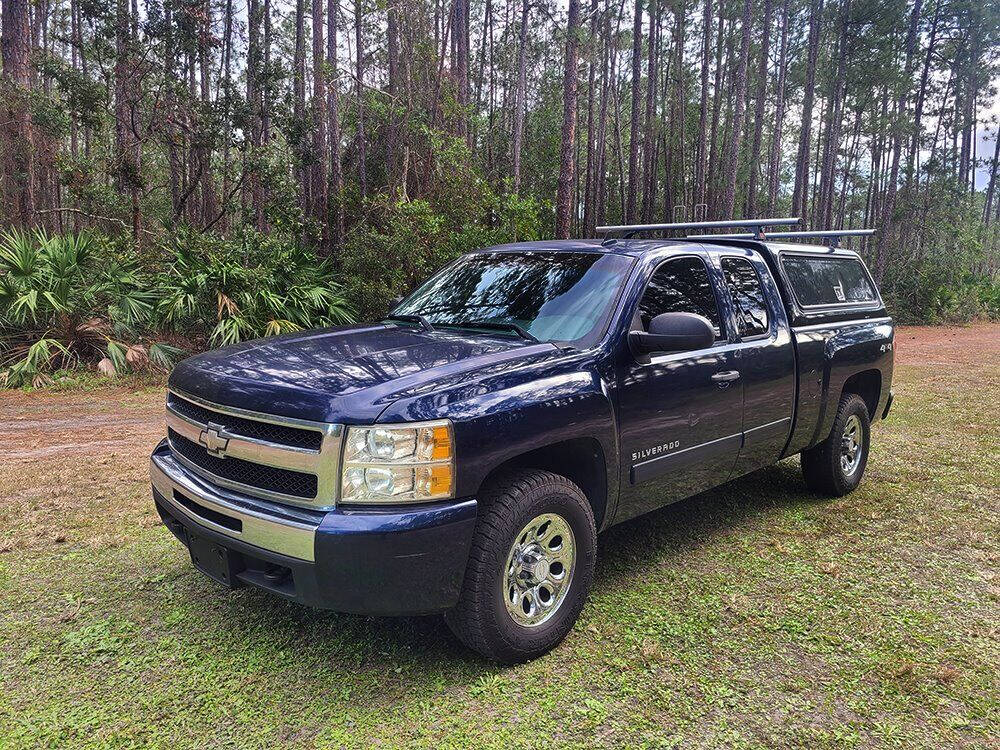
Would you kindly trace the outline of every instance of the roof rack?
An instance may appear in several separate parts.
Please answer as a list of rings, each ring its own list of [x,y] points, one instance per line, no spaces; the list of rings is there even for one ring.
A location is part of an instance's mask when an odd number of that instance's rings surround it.
[[[624,232],[624,238],[629,238],[640,232],[703,229],[751,227],[756,231],[748,237],[763,240],[765,236],[764,227],[779,226],[795,226],[801,224],[801,218],[793,218],[774,218],[674,223],[623,225],[601,226],[596,227],[596,231],[606,234]]]
[[[869,236],[874,235],[876,230],[872,229],[853,229],[845,230],[790,231],[769,233],[765,236],[752,233],[689,235],[685,239],[700,240],[739,239],[752,239],[761,240],[827,238],[831,240],[830,247],[839,247],[841,237]]]

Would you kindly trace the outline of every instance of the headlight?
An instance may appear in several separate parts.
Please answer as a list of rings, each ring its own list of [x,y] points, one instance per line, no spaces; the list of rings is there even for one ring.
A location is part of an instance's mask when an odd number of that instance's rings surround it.
[[[350,426],[347,433],[341,481],[341,503],[412,503],[451,498],[454,490],[454,455],[451,423],[445,420],[431,422],[363,427]]]

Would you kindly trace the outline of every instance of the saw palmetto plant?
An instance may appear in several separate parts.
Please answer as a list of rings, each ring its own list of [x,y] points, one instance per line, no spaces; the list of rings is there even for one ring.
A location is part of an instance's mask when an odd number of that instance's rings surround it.
[[[12,230],[0,235],[0,386],[42,385],[53,370],[91,363],[106,375],[152,367],[167,367],[181,350],[146,336],[154,320],[157,293],[149,279],[135,263],[124,262],[105,251],[97,237],[86,233],[60,235]]]

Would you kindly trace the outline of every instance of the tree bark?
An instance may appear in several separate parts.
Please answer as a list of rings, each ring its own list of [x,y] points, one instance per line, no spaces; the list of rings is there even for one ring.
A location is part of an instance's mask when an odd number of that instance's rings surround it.
[[[262,125],[261,140],[263,145],[269,144],[271,140],[271,117],[272,91],[270,83],[272,68],[271,58],[272,38],[272,27],[271,0],[264,0],[263,7],[264,38],[263,43],[263,64],[264,75],[263,80],[268,83],[262,86],[261,96],[262,102]]]
[[[202,208],[202,223],[213,221],[218,213],[214,171],[212,165],[212,149],[213,133],[201,127],[198,134],[199,146],[199,161],[201,172]],[[204,16],[198,47],[200,93],[203,109],[208,110],[211,106],[210,54],[209,48],[211,39],[212,7],[211,0],[204,0],[203,8]]]
[[[454,54],[453,59],[453,74],[455,79],[459,112],[456,131],[458,135],[468,141],[469,135],[469,111],[470,97],[469,74],[470,39],[470,7],[469,0],[454,0],[453,7],[453,18],[452,41]]]
[[[749,173],[745,216],[749,218],[757,218],[758,182],[760,176],[763,129],[766,112],[767,72],[773,4],[771,0],[764,0],[764,17],[757,74],[754,121],[754,128],[749,159]]]
[[[876,275],[880,282],[884,276],[888,240],[891,233],[895,210],[901,153],[903,130],[902,121],[905,117],[906,107],[910,89],[909,83],[912,76],[912,64],[918,36],[922,0],[914,0],[906,42],[903,81],[896,103],[897,119],[893,125],[891,165],[887,181],[886,194],[882,211],[882,221],[876,243]]]
[[[295,9],[295,32],[293,62],[293,114],[297,138],[295,171],[299,189],[299,205],[303,218],[310,216],[310,193],[311,184],[306,164],[308,153],[306,129],[305,78],[305,0],[296,0]]]
[[[788,58],[789,0],[784,0],[782,11],[782,27],[777,79],[775,86],[775,95],[776,101],[774,126],[768,163],[768,191],[766,215],[775,216],[780,178],[780,168],[782,152],[783,122],[784,124],[786,75]]]
[[[736,185],[738,177],[739,159],[739,150],[742,137],[748,82],[748,70],[751,28],[752,0],[745,0],[742,19],[742,35],[738,67],[735,80],[735,93],[736,99],[732,121],[733,125],[730,137],[726,144],[724,159],[724,168],[727,179],[720,218],[729,218],[734,216]]]
[[[0,141],[3,196],[9,223],[16,227],[28,227],[35,218],[34,191],[34,150],[32,126],[29,108],[29,90],[32,74],[30,50],[29,0],[4,0],[2,12],[2,71],[0,75]]]
[[[563,92],[563,120],[561,136],[560,166],[556,206],[556,239],[565,239],[569,237],[573,198],[572,191],[574,175],[574,162],[573,155],[575,136],[577,97],[577,70],[579,58],[579,0],[569,0],[565,66]]]
[[[715,198],[717,177],[719,136],[721,109],[725,75],[725,70],[723,50],[731,51],[731,35],[725,46],[723,42],[725,29],[724,4],[719,3],[719,21],[715,65],[715,70],[713,78],[713,97],[711,126],[709,140],[709,148],[708,167],[706,175],[706,189],[705,200],[706,204],[712,204]],[[713,206],[710,213],[715,214]],[[706,217],[709,212],[706,206]]]
[[[172,6],[166,3],[164,11],[165,15],[165,40],[164,71],[166,92],[165,99],[165,114],[164,133],[168,154],[169,178],[171,193],[172,219],[179,219],[183,210],[182,195],[182,165],[178,150],[178,138],[175,122],[177,111],[175,90],[176,70],[176,50]]]
[[[816,69],[821,31],[824,0],[813,0],[810,13],[806,73],[802,109],[802,118],[796,160],[796,166],[792,205],[792,213],[796,216],[805,217],[809,191],[809,170],[812,118],[816,76]]]
[[[639,189],[638,175],[640,116],[641,78],[642,33],[642,0],[635,0],[633,24],[633,39],[631,69],[632,73],[631,84],[631,112],[628,169],[627,197],[625,223],[634,223],[636,219],[637,202]]]
[[[399,91],[399,24],[397,0],[389,0],[386,9],[387,16],[386,29],[387,76],[388,108],[386,118],[386,175],[387,185],[390,195],[396,196],[398,190],[398,182],[400,171],[400,161],[398,153],[399,127],[396,116],[397,102]]]
[[[513,190],[516,195],[520,192],[521,170],[521,155],[523,143],[523,132],[524,128],[527,70],[526,51],[528,24],[530,9],[530,0],[521,0],[521,16],[518,43],[518,79],[515,100],[515,115],[512,142],[512,170]]]
[[[936,50],[936,44],[943,3],[939,0],[935,5],[935,12],[928,38],[928,44],[926,52],[915,104],[906,175],[906,185],[909,190],[915,170],[920,144],[920,139],[922,131],[922,117],[933,57]]]
[[[262,8],[260,0],[248,0],[248,49],[247,72],[247,100],[250,117],[250,164],[247,168],[250,174],[249,183],[250,201],[254,226],[261,232],[267,231],[264,210],[264,194],[261,172],[264,112],[262,84],[262,67],[263,63],[261,45]]]
[[[311,108],[312,145],[311,178],[311,217],[319,224],[320,231],[318,248],[320,255],[330,255],[330,238],[328,216],[327,138],[326,125],[326,75],[324,29],[324,9],[323,0],[312,0],[312,32],[313,86]]]
[[[345,229],[345,214],[343,200],[343,191],[344,185],[341,150],[341,137],[339,106],[338,51],[337,46],[338,24],[338,0],[327,0],[328,45],[327,56],[331,72],[331,79],[327,88],[327,113],[329,125],[332,200],[334,204],[335,217],[332,234],[332,245],[338,250],[342,247]]]
[[[131,58],[133,48],[129,5],[128,0],[117,0],[115,27],[115,144],[115,188],[129,197],[131,206],[133,238],[138,239],[140,232],[139,194],[141,181],[138,145],[134,130],[136,88],[139,82],[134,79],[134,62]]]
[[[596,140],[595,125],[596,86],[597,78],[597,56],[601,48],[598,43],[599,33],[599,0],[591,0],[590,11],[590,33],[588,41],[588,69],[586,167],[584,199],[583,234],[589,236],[596,232],[594,219],[596,195],[595,144]]]
[[[851,4],[851,0],[843,0],[838,45],[836,70],[831,97],[827,107],[826,137],[823,146],[823,152],[819,180],[819,194],[814,213],[814,225],[822,229],[831,228],[837,157],[839,152],[843,113],[843,104],[846,87],[846,66],[848,55]]]
[[[701,86],[697,150],[695,158],[695,186],[693,202],[696,205],[705,203],[706,197],[706,184],[708,121],[708,106],[710,59],[713,17],[712,16],[712,0],[704,0],[703,15],[703,32],[701,66]],[[669,220],[664,216],[665,221]]]
[[[655,108],[657,89],[656,83],[659,77],[657,62],[659,43],[657,33],[658,20],[659,20],[657,0],[649,0],[648,10],[649,20],[646,97],[644,121],[643,153],[643,172],[642,176],[643,192],[642,209],[641,213],[643,222],[648,223],[652,222],[652,214],[654,197],[651,190],[654,177],[653,153],[656,135],[654,131],[655,119]]]
[[[365,131],[365,126],[364,77],[365,68],[364,55],[363,16],[362,0],[355,0],[355,20],[356,64],[357,131],[358,153],[358,169],[359,185],[362,198],[367,197],[368,190],[367,167],[367,137]]]

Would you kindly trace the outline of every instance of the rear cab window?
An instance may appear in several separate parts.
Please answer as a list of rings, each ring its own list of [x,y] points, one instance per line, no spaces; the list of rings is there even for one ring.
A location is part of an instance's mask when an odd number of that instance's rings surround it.
[[[802,307],[813,307],[873,304],[880,300],[867,270],[859,258],[848,256],[819,256],[792,254],[781,254],[781,261],[783,269],[797,300]]]
[[[770,329],[767,300],[763,291],[760,278],[756,270],[748,259],[740,257],[724,257],[721,261],[722,270],[737,313],[737,326],[740,337],[744,339],[767,335]]]

